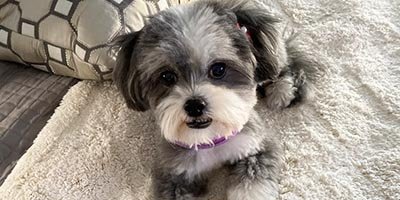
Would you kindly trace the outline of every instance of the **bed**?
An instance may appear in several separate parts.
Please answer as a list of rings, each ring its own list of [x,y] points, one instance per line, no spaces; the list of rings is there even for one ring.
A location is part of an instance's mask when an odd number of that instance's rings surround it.
[[[78,81],[72,78],[64,77],[53,75],[19,64],[4,62],[0,62],[0,185],[2,184],[19,159],[32,144],[38,133],[44,126],[53,113],[55,109],[68,89]]]

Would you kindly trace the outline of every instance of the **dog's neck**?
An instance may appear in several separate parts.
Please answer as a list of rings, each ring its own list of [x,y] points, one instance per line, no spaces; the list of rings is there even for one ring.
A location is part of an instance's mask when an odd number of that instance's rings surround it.
[[[225,143],[231,138],[237,135],[239,133],[237,132],[233,132],[231,136],[226,136],[214,138],[212,141],[212,143],[202,144],[193,145],[189,145],[179,142],[175,142],[172,144],[182,148],[190,150],[196,150],[196,151],[204,149],[208,149],[216,147],[221,145]]]

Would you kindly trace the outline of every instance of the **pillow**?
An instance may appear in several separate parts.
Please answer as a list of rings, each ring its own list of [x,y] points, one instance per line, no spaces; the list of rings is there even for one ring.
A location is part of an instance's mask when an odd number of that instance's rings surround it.
[[[146,17],[170,6],[189,1],[187,0],[88,0],[84,1],[76,0],[42,0],[38,1],[28,0],[0,0],[0,60],[19,62],[51,73],[83,79],[105,80],[111,78],[111,73],[116,61],[109,53],[109,43],[119,35],[139,30],[143,27]]]

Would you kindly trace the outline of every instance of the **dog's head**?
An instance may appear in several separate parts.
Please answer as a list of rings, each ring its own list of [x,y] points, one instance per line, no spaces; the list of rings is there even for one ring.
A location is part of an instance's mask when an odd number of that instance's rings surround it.
[[[200,1],[191,4],[169,9],[151,17],[142,30],[123,37],[120,51],[117,60],[117,66],[114,73],[114,79],[130,108],[140,111],[152,110],[158,121],[163,135],[169,142],[177,142],[192,145],[210,143],[215,137],[228,137],[236,132],[240,131],[249,118],[250,113],[257,101],[256,92],[257,82],[275,78],[285,59],[282,43],[274,26],[276,20],[264,10],[247,1]]]

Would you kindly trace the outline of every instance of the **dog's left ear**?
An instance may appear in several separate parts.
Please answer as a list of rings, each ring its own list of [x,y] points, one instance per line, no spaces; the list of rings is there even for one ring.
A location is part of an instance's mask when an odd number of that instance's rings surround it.
[[[232,10],[236,15],[239,25],[246,27],[250,39],[253,46],[253,52],[257,61],[257,66],[255,74],[257,83],[269,79],[273,80],[277,78],[282,70],[287,64],[287,55],[285,43],[280,32],[276,27],[279,20],[268,14],[267,10],[263,9],[261,5],[257,5],[251,1],[243,1],[233,6]]]
[[[133,109],[137,111],[145,111],[149,109],[149,104],[146,97],[144,95],[142,90],[143,90],[145,84],[141,81],[140,77],[140,73],[137,68],[136,55],[138,49],[136,48],[138,40],[142,33],[142,31],[137,32],[117,37],[112,45],[116,48],[114,51],[114,56],[116,53],[116,65],[113,74],[113,78],[118,88],[122,94],[129,108]]]

